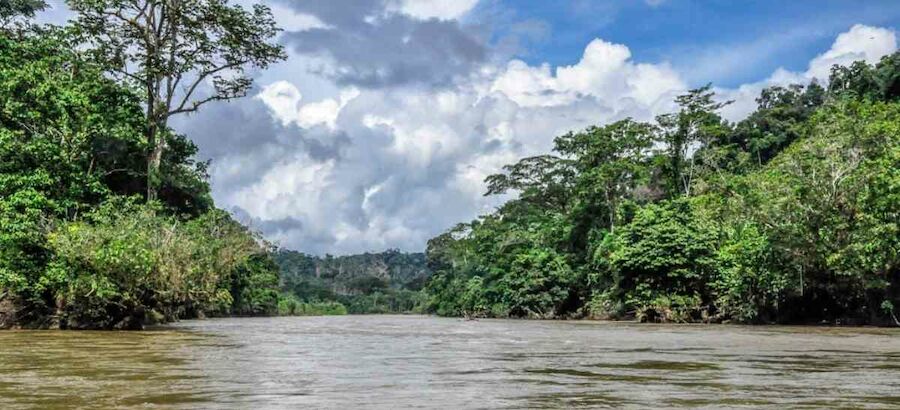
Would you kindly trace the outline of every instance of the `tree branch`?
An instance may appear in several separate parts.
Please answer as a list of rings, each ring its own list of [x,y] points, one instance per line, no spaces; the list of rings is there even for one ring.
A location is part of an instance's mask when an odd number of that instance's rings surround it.
[[[217,98],[210,97],[205,99],[200,102],[193,102],[192,104],[194,108],[190,109],[185,108],[196,89],[203,80],[219,72],[245,64],[247,60],[239,60],[199,74],[197,78],[189,88],[176,109],[169,112],[167,115],[168,116],[183,112],[190,112],[196,110],[196,108],[205,103],[217,99],[229,99],[229,97]]]

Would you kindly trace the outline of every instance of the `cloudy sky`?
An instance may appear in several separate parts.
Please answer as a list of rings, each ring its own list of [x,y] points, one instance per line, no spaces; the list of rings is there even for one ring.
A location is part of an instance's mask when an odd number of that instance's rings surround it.
[[[267,0],[284,30],[279,39],[290,59],[255,75],[257,87],[247,98],[206,108],[173,124],[199,144],[201,159],[212,159],[211,180],[215,202],[283,247],[319,254],[342,254],[390,248],[421,252],[427,239],[457,223],[491,211],[503,198],[483,198],[483,178],[523,156],[546,152],[557,134],[630,116],[645,121],[672,108],[672,97],[688,88],[713,82],[722,97],[736,100],[723,114],[736,121],[753,109],[758,90],[767,85],[825,79],[830,66],[862,59],[872,62],[897,49],[896,28],[900,22],[900,4],[896,1],[757,1],[753,2],[668,0],[589,1],[451,0]],[[60,23],[69,15],[58,0],[40,20]]]

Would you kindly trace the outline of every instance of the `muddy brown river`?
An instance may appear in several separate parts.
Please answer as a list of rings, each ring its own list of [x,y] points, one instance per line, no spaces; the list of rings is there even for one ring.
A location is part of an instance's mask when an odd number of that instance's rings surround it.
[[[650,407],[857,408],[900,408],[900,331],[892,329],[805,327],[753,327],[718,325],[652,325],[627,323],[493,320],[468,321],[420,316],[340,316],[194,320],[143,332],[0,331],[0,409],[126,408],[255,409],[308,408],[354,409],[359,408],[495,408]]]

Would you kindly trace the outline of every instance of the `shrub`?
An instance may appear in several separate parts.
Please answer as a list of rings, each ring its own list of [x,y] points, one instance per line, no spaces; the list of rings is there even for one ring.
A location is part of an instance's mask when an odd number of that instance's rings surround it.
[[[213,211],[187,222],[162,214],[157,205],[141,205],[128,201],[110,201],[82,220],[62,224],[49,235],[49,246],[55,256],[40,281],[53,293],[64,327],[135,327],[143,321],[148,309],[160,312],[168,319],[231,313],[236,301],[241,312],[261,313],[274,310],[274,301],[271,297],[276,281],[271,279],[275,271],[260,261],[265,251],[254,236],[221,211]]]

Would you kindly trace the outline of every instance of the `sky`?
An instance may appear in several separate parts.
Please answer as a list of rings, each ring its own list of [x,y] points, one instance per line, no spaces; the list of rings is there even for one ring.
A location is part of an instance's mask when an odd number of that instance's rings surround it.
[[[548,152],[556,135],[629,117],[645,121],[673,109],[673,97],[688,89],[711,82],[720,98],[735,101],[721,112],[730,121],[740,120],[755,108],[755,99],[765,86],[826,81],[830,66],[864,59],[871,63],[897,50],[896,27],[900,26],[900,1],[840,1],[818,0],[776,1],[680,0],[560,1],[522,0],[266,0],[284,30],[278,39],[290,58],[263,71],[253,72],[256,87],[243,99],[208,106],[194,115],[177,118],[171,125],[199,144],[199,160],[211,160],[210,181],[216,203],[281,247],[317,254],[344,254],[393,248],[422,252],[428,239],[459,223],[492,211],[508,197],[484,197],[484,178],[522,157]],[[71,15],[60,1],[51,1],[52,8],[38,17],[40,21],[61,24]]]

